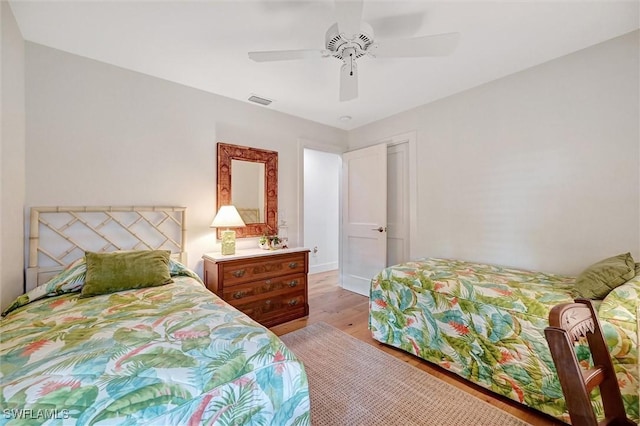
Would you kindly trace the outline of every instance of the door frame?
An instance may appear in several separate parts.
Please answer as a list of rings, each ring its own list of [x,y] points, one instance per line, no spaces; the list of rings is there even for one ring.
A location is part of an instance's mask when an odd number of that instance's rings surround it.
[[[341,147],[324,144],[303,138],[298,138],[298,177],[297,181],[298,201],[297,221],[298,225],[297,234],[298,232],[299,245],[302,246],[304,242],[304,150],[307,149],[336,154],[342,159],[342,154],[346,151],[346,147]],[[342,172],[340,167],[338,176],[339,186],[338,190],[339,204],[338,232],[340,237],[342,234]],[[339,237],[338,258],[338,269],[342,270],[342,247],[341,240]]]
[[[418,233],[417,214],[417,199],[418,195],[417,170],[417,131],[411,131],[383,138],[374,142],[353,148],[353,150],[383,143],[390,145],[408,142],[409,154],[409,250],[409,258],[414,259],[417,254],[417,237]],[[298,192],[297,221],[297,232],[299,244],[302,245],[304,241],[304,148],[338,154],[340,156],[352,148],[329,145],[304,138],[298,138],[298,179],[297,188]],[[339,210],[339,227],[338,231],[340,236],[339,242],[338,263],[339,270],[342,271],[343,267],[342,260],[343,256],[342,237],[342,172],[339,170]]]

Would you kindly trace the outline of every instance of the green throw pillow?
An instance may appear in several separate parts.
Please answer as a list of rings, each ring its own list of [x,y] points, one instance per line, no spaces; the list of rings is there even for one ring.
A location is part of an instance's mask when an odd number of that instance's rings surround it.
[[[172,282],[168,266],[169,264],[170,250],[143,250],[139,251],[127,251],[104,253],[85,252],[87,268],[86,280],[79,297],[86,297],[132,289],[164,285]]]
[[[630,253],[620,255],[605,259],[590,266],[581,273],[576,279],[573,297],[580,297],[592,299],[604,299],[610,291],[623,284],[627,281],[635,276],[635,266],[634,261]]]

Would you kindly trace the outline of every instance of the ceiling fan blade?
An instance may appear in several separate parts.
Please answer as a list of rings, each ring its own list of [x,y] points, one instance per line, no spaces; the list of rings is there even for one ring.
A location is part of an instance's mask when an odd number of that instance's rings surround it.
[[[300,50],[288,50],[248,52],[249,58],[257,62],[278,61],[321,58],[330,56],[330,52],[326,50],[308,49],[304,49]]]
[[[346,39],[352,39],[356,35],[360,33],[362,17],[363,0],[335,0],[336,18],[339,32],[345,35]]]
[[[402,37],[412,37],[420,30],[425,20],[426,12],[421,12],[419,13],[412,13],[381,17],[367,21],[375,30],[375,37],[383,39],[390,39]]]
[[[457,46],[460,37],[460,33],[446,33],[444,34],[432,35],[406,39],[385,40],[375,44],[367,50],[373,57],[413,57],[436,56],[445,56],[451,54]]]
[[[340,102],[348,101],[354,99],[358,97],[358,85],[357,66],[354,61],[352,65],[344,64],[341,68],[340,91]]]

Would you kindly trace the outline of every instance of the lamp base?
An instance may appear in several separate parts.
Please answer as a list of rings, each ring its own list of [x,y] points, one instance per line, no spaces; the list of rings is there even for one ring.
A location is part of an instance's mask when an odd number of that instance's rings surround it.
[[[225,230],[221,232],[221,251],[222,255],[231,255],[235,254],[236,236],[236,232],[233,230]]]

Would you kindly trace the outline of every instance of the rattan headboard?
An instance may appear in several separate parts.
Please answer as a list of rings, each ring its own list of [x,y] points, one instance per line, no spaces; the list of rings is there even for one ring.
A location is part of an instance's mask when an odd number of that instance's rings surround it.
[[[104,252],[119,250],[150,249],[164,249],[172,251],[172,257],[181,262],[186,264],[186,242],[185,207],[161,207],[157,206],[143,207],[109,207],[31,207],[29,246],[29,265],[26,278],[26,292],[45,282],[75,260],[83,256],[85,251]]]

